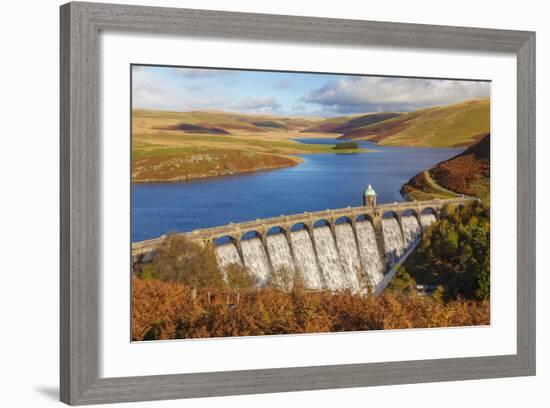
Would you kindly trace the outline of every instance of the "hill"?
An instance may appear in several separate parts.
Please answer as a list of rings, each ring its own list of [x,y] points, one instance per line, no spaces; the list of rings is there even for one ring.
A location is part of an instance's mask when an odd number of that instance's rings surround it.
[[[334,153],[333,145],[325,144],[302,144],[292,139],[308,137],[334,137],[328,134],[302,134],[298,131],[321,119],[312,118],[259,115],[249,115],[212,111],[172,112],[145,110],[134,110],[132,116],[132,182],[151,182],[180,181],[275,169],[297,165],[303,160],[295,155],[305,153]],[[337,153],[364,153],[367,149],[350,149],[339,149]]]
[[[321,119],[315,118],[310,118],[264,115],[249,115],[229,112],[211,111],[201,111],[179,112],[144,110],[133,110],[133,122],[134,130],[138,132],[163,131],[172,131],[199,134],[229,134],[245,132],[263,133],[275,130],[298,131],[310,126]]]
[[[302,161],[293,155],[311,153],[335,153],[333,146],[328,144],[302,144],[293,139],[306,138],[334,138],[341,134],[343,139],[372,140],[384,145],[418,146],[441,147],[470,145],[489,132],[489,98],[404,113],[387,112],[337,117],[330,119],[279,115],[257,115],[217,111],[195,111],[185,112],[142,110],[132,111],[132,176],[134,182],[176,181],[257,171],[293,166]],[[454,188],[454,183],[446,176],[433,170],[425,176],[424,185],[439,186],[432,188],[444,196],[454,196],[453,189],[447,190],[431,178],[438,176]],[[368,149],[338,149],[338,153],[365,153]]]
[[[347,139],[370,140],[382,145],[436,147],[451,147],[468,146],[474,143],[490,131],[490,98],[484,98],[443,106],[422,109],[402,114],[392,118],[357,128],[343,134],[340,138]]]
[[[301,131],[304,132],[313,132],[336,133],[342,134],[350,132],[358,128],[362,127],[396,117],[400,115],[400,113],[392,112],[383,112],[381,113],[374,113],[346,116],[340,116],[323,120]]]
[[[478,143],[469,147],[462,153],[448,160],[439,163],[428,170],[416,175],[403,186],[401,191],[406,197],[419,200],[434,197],[446,197],[453,193],[481,197],[488,204],[490,192],[490,134],[485,134]]]

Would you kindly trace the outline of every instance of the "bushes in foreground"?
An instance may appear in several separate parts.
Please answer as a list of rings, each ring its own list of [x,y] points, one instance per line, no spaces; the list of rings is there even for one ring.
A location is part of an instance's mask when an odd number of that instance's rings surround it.
[[[298,286],[288,293],[272,288],[265,288],[242,293],[220,289],[201,289],[195,292],[189,286],[179,283],[163,282],[155,279],[145,280],[134,277],[132,284],[132,340],[147,340],[283,334],[436,327],[465,326],[489,324],[489,301],[456,300],[448,302],[442,302],[430,297],[421,297],[413,293],[387,293],[381,296],[367,298],[347,292],[309,292]]]

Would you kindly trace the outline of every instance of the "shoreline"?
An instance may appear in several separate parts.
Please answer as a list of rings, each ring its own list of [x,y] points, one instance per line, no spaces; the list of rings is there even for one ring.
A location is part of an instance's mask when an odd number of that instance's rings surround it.
[[[360,148],[355,151],[348,149],[340,151],[316,152],[293,154],[283,155],[287,158],[294,162],[294,163],[286,165],[286,164],[247,169],[230,173],[208,174],[194,175],[191,177],[180,177],[169,179],[156,179],[134,180],[132,176],[131,183],[140,184],[170,183],[187,182],[198,180],[201,180],[213,178],[235,176],[253,173],[260,173],[260,172],[276,170],[293,167],[302,164],[305,160],[300,156],[312,154],[339,154],[343,155],[354,154],[365,154],[378,152],[375,150],[363,148]]]
[[[180,177],[172,179],[168,179],[156,180],[152,179],[142,180],[131,180],[131,184],[151,184],[174,183],[190,182],[214,178],[228,177],[254,173],[258,173],[275,170],[294,167],[301,164],[305,161],[297,155],[292,158],[296,161],[293,164],[276,166],[268,166],[260,168],[254,169],[247,169],[247,170],[230,173],[226,173],[201,175],[194,176],[190,178],[188,177],[184,178]]]

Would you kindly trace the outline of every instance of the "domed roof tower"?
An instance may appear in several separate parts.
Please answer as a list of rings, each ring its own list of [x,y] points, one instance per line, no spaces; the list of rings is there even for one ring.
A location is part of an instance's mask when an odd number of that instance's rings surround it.
[[[372,207],[376,207],[376,199],[377,195],[370,183],[365,191],[363,196],[363,200],[364,206]]]

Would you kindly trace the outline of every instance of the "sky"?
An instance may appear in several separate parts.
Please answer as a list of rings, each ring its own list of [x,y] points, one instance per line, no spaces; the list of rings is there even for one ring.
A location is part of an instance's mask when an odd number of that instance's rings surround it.
[[[132,101],[134,109],[147,109],[177,111],[208,110],[219,110],[250,114],[264,114],[329,117],[352,114],[385,111],[407,111],[439,105],[447,105],[465,100],[490,96],[490,82],[388,77],[260,71],[186,68],[132,65]]]

